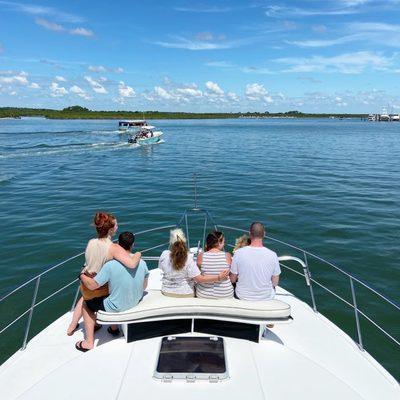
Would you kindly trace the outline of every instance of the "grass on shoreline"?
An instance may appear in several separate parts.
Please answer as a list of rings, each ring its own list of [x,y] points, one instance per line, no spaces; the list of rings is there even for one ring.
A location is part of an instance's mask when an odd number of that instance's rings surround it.
[[[297,111],[291,111],[280,113],[271,113],[267,112],[263,113],[256,112],[236,113],[202,113],[180,112],[139,111],[94,111],[78,106],[72,106],[61,110],[47,109],[0,107],[0,118],[38,117],[44,117],[50,119],[150,119],[216,119],[239,118],[272,118],[276,117],[287,118],[327,118],[331,117],[340,118],[365,118],[367,114],[324,114],[304,113]]]

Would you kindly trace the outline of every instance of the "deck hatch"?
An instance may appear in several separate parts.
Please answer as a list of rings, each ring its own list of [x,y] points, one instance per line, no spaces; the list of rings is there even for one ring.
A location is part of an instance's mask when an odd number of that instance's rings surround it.
[[[223,339],[219,337],[180,337],[170,336],[162,338],[161,345],[154,377],[164,380],[166,376],[170,379],[183,379],[188,382],[192,382],[198,379],[205,379],[211,382],[215,382],[228,377]]]

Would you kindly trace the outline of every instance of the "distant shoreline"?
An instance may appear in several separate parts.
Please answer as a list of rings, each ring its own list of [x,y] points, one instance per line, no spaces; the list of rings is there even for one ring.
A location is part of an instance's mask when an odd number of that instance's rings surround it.
[[[6,107],[0,107],[0,119],[4,119],[26,117],[40,117],[48,119],[116,119],[122,120],[127,119],[144,119],[148,120],[157,119],[226,119],[243,118],[247,119],[268,118],[362,118],[367,118],[367,114],[306,113],[295,111],[282,112],[278,113],[243,112],[233,113],[203,113],[181,112],[135,111],[94,111],[78,106],[73,106],[62,110]]]

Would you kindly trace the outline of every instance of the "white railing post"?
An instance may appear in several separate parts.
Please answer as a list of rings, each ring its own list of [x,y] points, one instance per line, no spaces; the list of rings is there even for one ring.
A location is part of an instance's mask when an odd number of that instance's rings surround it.
[[[30,328],[32,317],[33,312],[36,301],[41,276],[39,275],[36,281],[36,283],[33,296],[27,323],[23,342],[22,349],[23,351],[26,347]]]
[[[207,221],[207,214],[205,214],[205,217],[203,230],[202,247],[204,250],[205,246],[205,239],[206,235]]]
[[[350,276],[349,275],[351,289],[353,302],[353,306],[355,315],[356,324],[358,340],[358,345],[360,349],[360,350],[364,350],[363,345],[362,339],[361,330],[359,319],[359,315],[357,305],[355,289],[352,277]]]
[[[305,251],[303,251],[304,260],[305,266],[305,271],[304,271],[307,276],[306,279],[307,279],[311,297],[313,308],[314,312],[317,312],[317,308],[314,294],[313,289],[312,283],[310,270],[308,264],[307,255]]]
[[[189,249],[190,247],[189,232],[188,221],[187,214],[185,214],[185,223],[186,231],[187,245]]]
[[[76,292],[74,296],[74,297],[72,304],[70,312],[74,311],[78,296],[80,292],[80,285],[78,285]]]

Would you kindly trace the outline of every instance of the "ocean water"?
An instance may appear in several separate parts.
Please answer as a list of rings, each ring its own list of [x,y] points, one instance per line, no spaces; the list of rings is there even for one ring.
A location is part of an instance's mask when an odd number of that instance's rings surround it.
[[[212,120],[150,121],[164,132],[164,143],[145,147],[128,145],[126,136],[118,134],[116,121],[22,119],[18,120],[0,120],[0,222],[3,232],[0,249],[0,293],[5,294],[23,282],[60,261],[84,250],[87,240],[94,235],[91,219],[96,210],[111,211],[118,217],[120,229],[137,231],[177,223],[184,210],[193,206],[193,174],[198,174],[198,204],[210,212],[218,224],[246,229],[252,220],[262,220],[267,227],[268,235],[308,250],[352,273],[395,301],[399,303],[400,275],[399,237],[400,227],[400,123],[371,123],[359,120],[291,119],[250,120],[246,119]],[[400,313],[360,285],[356,284],[357,301],[360,309],[377,322],[395,338],[400,339]],[[396,376],[400,378],[399,349],[361,316],[362,339],[369,352]],[[353,309],[314,284],[318,310],[342,327],[353,338],[357,339]],[[72,302],[76,287],[72,286],[35,308],[29,338],[67,309]],[[308,258],[313,278],[348,301],[352,301],[349,279],[313,257]],[[37,301],[74,279],[83,261],[79,258],[42,276]],[[34,286],[33,282],[1,305],[0,330],[19,313],[30,307]],[[11,327],[1,346],[2,361],[22,343],[27,316]],[[285,269],[280,284],[310,303],[310,295],[303,278]],[[137,246],[140,250],[168,241],[168,230],[137,236]],[[201,237],[202,222],[194,217],[190,237],[193,246]],[[302,252],[267,241],[278,253],[304,257]],[[226,231],[227,238],[232,243],[237,233]],[[149,255],[159,255],[159,249],[148,251]],[[297,265],[288,263],[290,267],[300,270]]]

